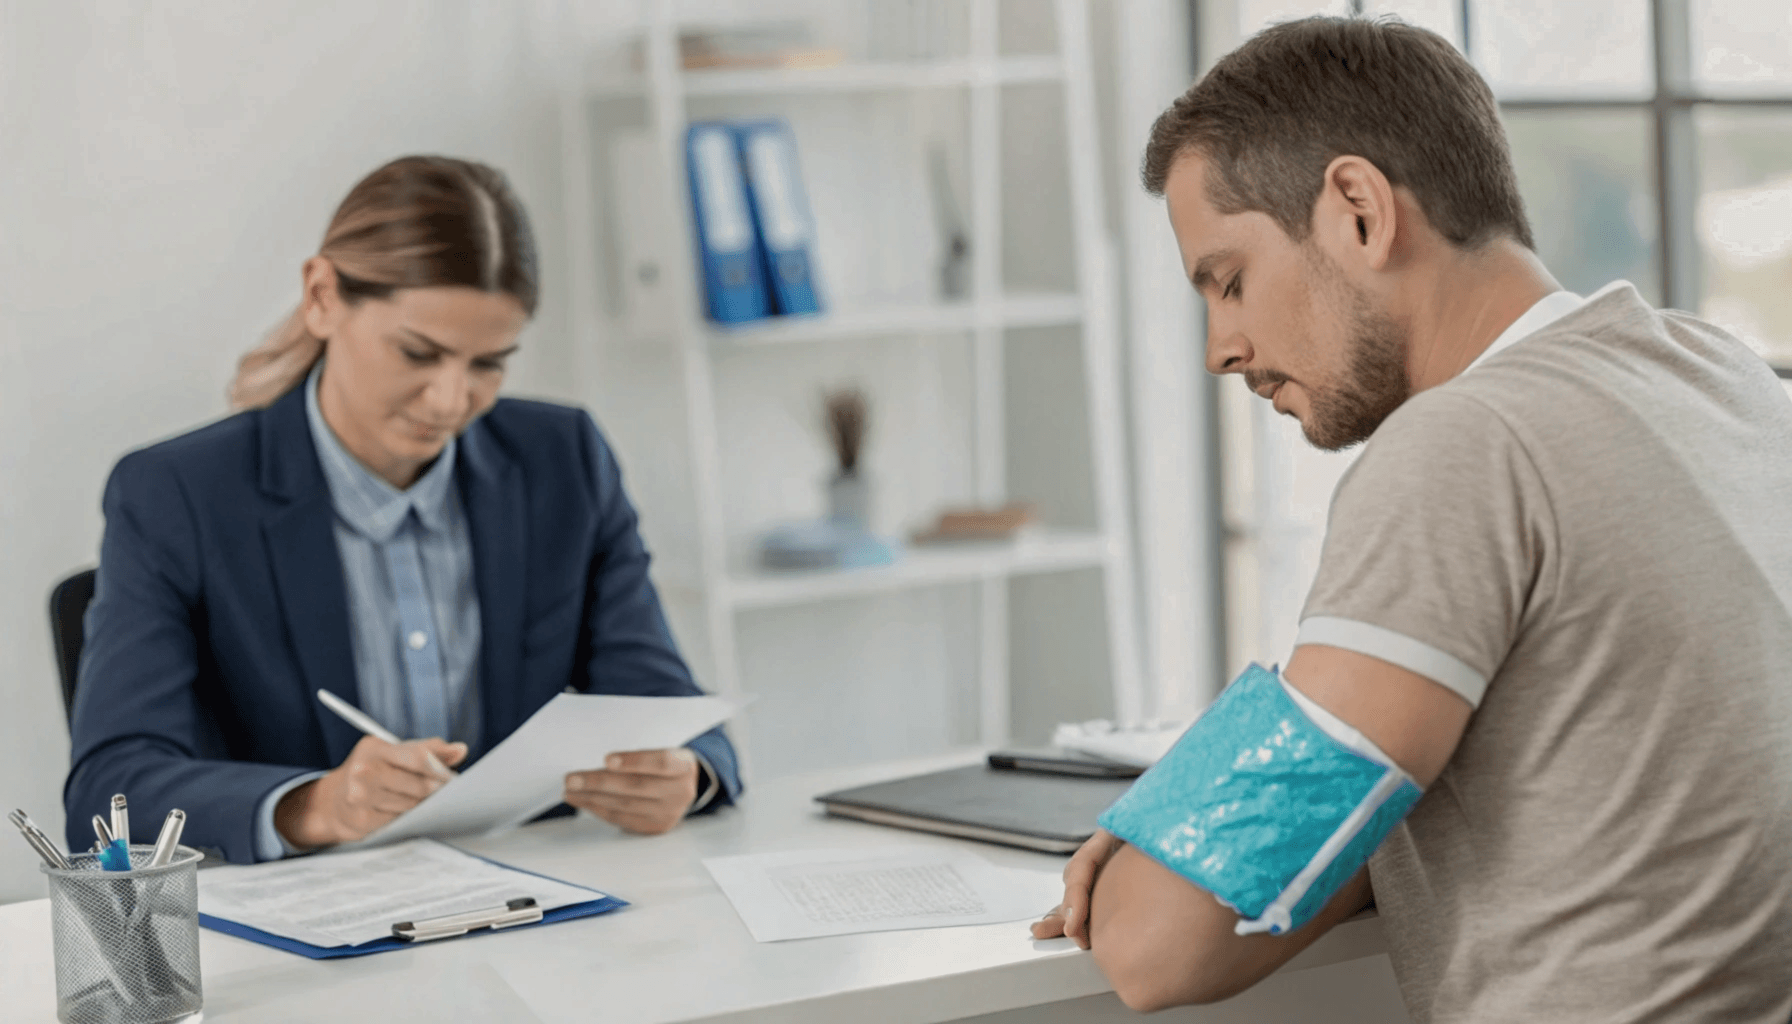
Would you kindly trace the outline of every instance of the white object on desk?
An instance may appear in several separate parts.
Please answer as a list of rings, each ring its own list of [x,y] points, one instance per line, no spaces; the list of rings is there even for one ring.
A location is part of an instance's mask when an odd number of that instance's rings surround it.
[[[1104,718],[1078,723],[1065,723],[1057,726],[1052,737],[1052,745],[1136,767],[1149,768],[1164,756],[1192,723],[1184,721],[1166,722],[1150,721],[1133,726],[1117,726]]]
[[[543,911],[600,898],[605,894],[491,863],[430,840],[417,840],[401,845],[254,865],[235,865],[206,869],[199,876],[199,908],[201,913],[321,947],[353,945],[391,936],[394,922],[432,918],[498,906],[513,898],[532,897]]]
[[[607,755],[614,752],[678,747],[731,717],[739,704],[717,697],[643,697],[561,693],[553,698],[489,753],[428,798],[354,846],[375,846],[420,836],[448,836],[507,830],[533,818],[560,803],[566,773],[601,768]]]
[[[757,941],[766,942],[868,932],[1000,923],[1038,916],[1060,899],[1063,885],[1057,873],[999,868],[967,850],[935,847],[891,847],[887,848],[810,850],[711,858],[703,862]]]

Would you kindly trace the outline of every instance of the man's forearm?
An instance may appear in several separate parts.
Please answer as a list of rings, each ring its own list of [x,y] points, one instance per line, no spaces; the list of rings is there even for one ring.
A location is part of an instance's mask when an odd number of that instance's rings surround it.
[[[1362,910],[1371,898],[1366,871],[1346,885],[1316,919],[1290,934],[1237,936],[1233,930],[1239,916],[1206,892],[1128,844],[1117,852],[1097,877],[1091,907],[1090,938],[1093,955],[1119,996],[1130,1007],[1143,1013],[1178,1005],[1213,1002],[1241,992],[1281,966],[1339,922]]]

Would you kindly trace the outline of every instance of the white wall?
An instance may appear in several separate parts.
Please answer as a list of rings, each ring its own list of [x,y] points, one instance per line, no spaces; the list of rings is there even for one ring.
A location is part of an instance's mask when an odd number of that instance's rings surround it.
[[[46,594],[57,578],[96,559],[101,486],[120,453],[219,416],[234,359],[297,300],[299,263],[314,251],[331,210],[357,178],[388,158],[420,150],[484,159],[506,170],[534,216],[544,256],[544,305],[517,361],[509,389],[550,394],[566,373],[558,134],[552,82],[558,15],[551,4],[498,0],[161,2],[12,2],[0,3],[0,455],[0,734],[0,805],[25,808],[49,831],[61,833],[60,787],[67,765],[67,738],[47,631]],[[21,841],[0,837],[0,902],[42,895],[34,859]]]
[[[96,559],[101,485],[120,453],[218,417],[234,360],[296,300],[298,270],[347,187],[378,163],[405,152],[438,151],[484,159],[506,169],[534,216],[544,265],[544,301],[506,390],[588,401],[616,443],[661,563],[675,576],[693,532],[679,415],[653,392],[574,386],[580,371],[666,373],[665,353],[621,347],[589,360],[568,333],[570,293],[597,283],[568,280],[557,80],[585,39],[595,46],[638,6],[631,0],[329,0],[188,3],[0,2],[0,537],[7,589],[0,597],[0,805],[23,807],[57,833],[68,743],[48,639],[45,597],[56,579]],[[764,773],[938,750],[975,736],[975,595],[965,587],[747,615],[741,646]],[[817,385],[855,378],[888,395],[868,459],[879,482],[880,527],[903,533],[941,503],[971,497],[966,342],[955,338],[867,343],[851,354],[802,352],[728,358],[717,368],[720,413],[736,425],[724,481],[737,546],[772,520],[818,512],[824,453],[806,421]],[[1013,598],[1016,737],[1039,741],[1056,721],[1110,714],[1099,574],[1078,572],[1016,583]],[[1043,331],[1012,339],[1008,364],[1011,404],[1010,486],[1064,525],[1086,525],[1093,515],[1074,331]],[[1066,284],[1071,264],[1059,111],[1050,95],[1021,88],[1010,95],[1003,145],[1017,224],[1002,255],[1011,286]],[[1052,5],[1041,0],[1004,2],[1004,37],[1017,49],[1052,47]],[[0,902],[42,894],[25,845],[0,838]],[[1098,71],[1116,67],[1116,19],[1138,9],[1117,0],[1095,4]],[[964,129],[951,104],[918,120],[858,124],[875,141],[893,132]],[[705,645],[688,600],[669,589],[668,611],[702,678]],[[900,290],[912,283],[842,259],[831,268],[837,284]],[[881,193],[889,222],[927,230],[923,186],[902,197]],[[810,0],[703,0],[714,11],[816,8]],[[823,238],[838,251],[883,252],[891,238]],[[821,3],[833,31],[855,31],[845,5]],[[822,131],[854,129],[825,119],[840,111],[809,105]],[[1113,172],[1126,161],[1102,161],[1116,195],[1135,186]]]

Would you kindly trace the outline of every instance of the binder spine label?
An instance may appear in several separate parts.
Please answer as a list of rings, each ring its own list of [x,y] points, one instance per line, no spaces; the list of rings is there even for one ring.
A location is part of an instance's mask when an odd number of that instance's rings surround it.
[[[711,250],[719,254],[731,254],[746,251],[752,243],[752,232],[745,197],[741,190],[732,141],[723,129],[708,129],[700,132],[693,146],[698,167],[696,177],[706,243]]]
[[[697,247],[704,280],[707,316],[720,323],[742,323],[765,317],[770,308],[759,240],[741,160],[732,129],[723,123],[692,124],[687,137],[687,158]]]

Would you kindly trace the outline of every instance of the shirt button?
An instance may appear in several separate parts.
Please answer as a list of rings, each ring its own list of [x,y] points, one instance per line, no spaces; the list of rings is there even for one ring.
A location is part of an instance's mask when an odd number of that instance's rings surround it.
[[[413,650],[421,650],[428,644],[428,636],[421,630],[410,633],[407,639],[409,647]]]

